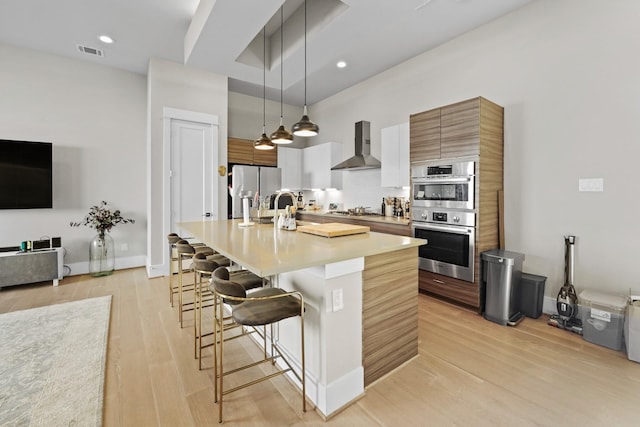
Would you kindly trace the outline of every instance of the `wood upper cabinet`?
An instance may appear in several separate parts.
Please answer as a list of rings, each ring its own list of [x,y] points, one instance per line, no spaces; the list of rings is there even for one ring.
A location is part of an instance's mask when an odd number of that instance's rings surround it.
[[[411,162],[481,155],[486,141],[493,139],[493,136],[499,134],[502,138],[503,118],[503,108],[482,97],[475,98],[416,114],[410,116],[411,142],[410,150],[411,156]]]
[[[446,106],[441,108],[441,117],[440,138],[441,148],[440,150],[441,158],[449,158],[476,155],[479,155],[480,117],[480,98],[473,99]]]
[[[253,141],[244,139],[234,138],[228,138],[228,163],[244,164],[249,165],[277,166],[277,146],[272,150],[257,150],[254,148]]]
[[[277,145],[274,149],[270,150],[258,150],[254,149],[254,158],[253,163],[254,165],[269,166],[277,166],[277,153],[278,149]]]
[[[410,116],[410,162],[417,162],[441,158],[440,153],[441,149],[440,145],[441,119],[441,109],[440,108],[415,114]]]

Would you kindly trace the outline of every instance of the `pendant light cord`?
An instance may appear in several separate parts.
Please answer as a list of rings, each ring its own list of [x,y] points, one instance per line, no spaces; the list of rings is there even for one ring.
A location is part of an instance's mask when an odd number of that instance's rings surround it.
[[[281,55],[281,85],[280,96],[281,106],[280,110],[281,114],[280,120],[281,118],[281,123],[280,123],[282,126],[283,116],[283,60],[284,62],[283,53],[283,7],[282,5],[280,9],[281,21]]]
[[[306,111],[307,103],[307,0],[305,0],[304,3],[304,47],[305,45],[304,54],[304,70],[305,76],[304,105]]]
[[[266,131],[266,31],[263,25],[263,133],[267,132]]]

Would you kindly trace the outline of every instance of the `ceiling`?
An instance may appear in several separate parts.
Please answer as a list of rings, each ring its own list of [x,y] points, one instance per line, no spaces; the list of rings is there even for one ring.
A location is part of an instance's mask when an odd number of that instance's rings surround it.
[[[0,42],[146,74],[150,57],[157,57],[209,70],[229,77],[229,90],[262,98],[264,71],[267,98],[279,101],[282,70],[284,103],[302,106],[305,98],[304,0],[2,0],[0,7]],[[312,104],[529,3],[534,0],[307,0],[307,103]],[[280,9],[283,5],[283,36],[284,68],[280,67]],[[77,45],[103,50],[103,57],[80,52]],[[116,42],[107,46],[96,38],[101,34],[109,34]],[[263,68],[262,26],[265,30],[266,72]],[[339,60],[347,61],[347,67],[340,69],[335,66]]]

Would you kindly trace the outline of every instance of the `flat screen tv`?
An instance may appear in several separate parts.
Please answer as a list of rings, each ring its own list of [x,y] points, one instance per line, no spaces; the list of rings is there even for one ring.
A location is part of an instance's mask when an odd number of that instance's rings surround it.
[[[52,144],[47,142],[39,142],[8,140],[0,139],[0,209],[23,209],[52,208],[52,195],[53,191],[52,176]]]

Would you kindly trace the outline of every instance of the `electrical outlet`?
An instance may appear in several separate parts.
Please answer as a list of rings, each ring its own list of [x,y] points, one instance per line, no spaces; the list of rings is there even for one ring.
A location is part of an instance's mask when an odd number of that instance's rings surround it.
[[[344,308],[343,295],[343,290],[341,289],[337,289],[332,291],[332,304],[333,312],[335,312],[343,309]]]
[[[603,178],[579,178],[579,192],[603,192]]]
[[[121,243],[120,248],[120,250],[124,252],[128,251],[128,244],[126,243]]]

